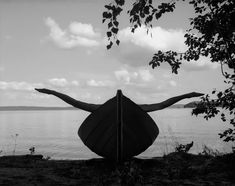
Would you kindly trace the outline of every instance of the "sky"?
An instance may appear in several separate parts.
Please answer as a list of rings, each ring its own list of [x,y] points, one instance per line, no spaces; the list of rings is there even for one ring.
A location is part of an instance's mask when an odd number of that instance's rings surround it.
[[[0,106],[69,106],[55,97],[36,92],[33,88],[49,88],[67,94],[76,99],[92,103],[102,103],[115,96],[117,89],[121,89],[124,94],[137,103],[156,103],[174,96],[195,91],[203,93],[209,93],[216,88],[218,90],[223,89],[224,85],[219,66],[210,62],[210,58],[201,58],[196,62],[184,62],[177,75],[171,73],[170,65],[165,64],[160,67],[153,69],[148,64],[156,50],[174,50],[178,52],[184,52],[187,48],[184,42],[185,31],[189,26],[189,17],[193,17],[193,9],[188,4],[182,3],[178,4],[174,13],[164,16],[158,21],[153,21],[152,38],[146,31],[144,27],[138,28],[133,35],[129,30],[128,17],[124,15],[120,17],[120,31],[118,37],[121,42],[119,46],[114,46],[110,50],[106,50],[106,37],[107,25],[102,23],[102,15],[105,3],[110,2],[103,0],[0,0]],[[183,100],[183,104],[199,98],[190,100]]]

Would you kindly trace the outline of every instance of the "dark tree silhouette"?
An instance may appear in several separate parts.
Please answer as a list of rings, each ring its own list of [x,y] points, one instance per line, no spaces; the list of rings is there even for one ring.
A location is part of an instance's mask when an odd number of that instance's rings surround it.
[[[163,62],[169,64],[173,73],[177,74],[182,62],[180,61],[185,60],[189,61],[194,60],[198,60],[200,56],[210,57],[211,63],[218,63],[221,67],[221,73],[224,78],[224,82],[228,87],[224,90],[213,90],[211,94],[215,94],[217,98],[213,99],[208,95],[204,96],[196,108],[191,112],[194,114],[204,114],[204,118],[208,119],[220,113],[221,118],[224,122],[228,120],[230,127],[222,133],[219,134],[224,141],[235,141],[235,0],[192,0],[188,1],[180,0],[172,0],[168,2],[164,1],[157,6],[152,0],[135,0],[127,12],[129,19],[131,30],[133,32],[142,25],[146,26],[147,30],[151,29],[153,21],[160,19],[162,15],[174,11],[177,3],[181,1],[193,5],[195,12],[195,17],[190,18],[191,29],[187,30],[185,36],[186,40],[185,43],[188,47],[187,51],[183,53],[178,53],[174,51],[168,51],[164,52],[159,50],[153,56],[149,64],[154,68],[160,66]],[[105,6],[105,10],[103,13],[103,23],[106,22],[108,27],[107,34],[109,42],[106,49],[112,48],[113,43],[120,44],[118,37],[119,26],[118,17],[122,12],[125,5],[126,0],[115,0]],[[220,110],[216,109],[219,106],[223,108]],[[196,35],[192,33],[198,33]]]

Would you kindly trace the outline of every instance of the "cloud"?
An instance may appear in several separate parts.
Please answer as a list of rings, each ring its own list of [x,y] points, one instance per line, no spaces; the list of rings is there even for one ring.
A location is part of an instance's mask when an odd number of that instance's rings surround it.
[[[0,90],[10,90],[25,91],[30,91],[34,90],[35,87],[41,87],[44,85],[41,83],[36,83],[20,82],[16,82],[14,81],[10,82],[0,81]]]
[[[54,90],[56,90],[67,93],[69,95],[71,95],[73,91],[80,87],[79,85],[80,85],[78,81],[74,80],[72,81],[68,81],[64,78],[53,78],[41,83],[33,83],[22,81],[16,82],[18,81],[0,81],[0,96],[6,97],[6,100],[4,100],[8,105],[8,101],[13,100],[17,98],[19,101],[17,102],[23,101],[27,102],[27,100],[32,99],[47,99],[51,96],[44,94],[39,93],[34,89],[37,88],[46,88]]]
[[[53,79],[49,79],[48,81],[51,85],[61,87],[66,87],[64,86],[68,85],[68,81],[64,78],[51,78]]]
[[[127,92],[128,94],[127,95],[131,97],[136,99],[136,101],[141,100],[141,102],[152,102],[151,99],[158,100],[166,99],[172,91],[174,92],[178,86],[178,85],[177,81],[173,80],[172,77],[165,77],[162,75],[158,73],[153,73],[155,72],[147,68],[140,67],[132,68],[128,66],[123,66],[121,69],[114,71],[114,75],[117,81],[117,83],[116,87],[123,90],[123,92]]]
[[[72,22],[67,30],[62,30],[58,24],[52,18],[48,17],[45,21],[45,24],[49,27],[50,31],[49,37],[55,44],[61,48],[68,49],[78,47],[80,46],[89,47],[99,46],[100,44],[97,40],[93,38],[99,36],[99,33],[96,33],[93,29],[92,25],[90,24],[85,24],[77,22]]]
[[[177,85],[177,84],[174,80],[170,80],[169,83],[172,87],[176,87]]]
[[[0,72],[6,71],[4,70],[6,69],[2,66],[0,66]]]
[[[148,35],[144,26],[141,27],[136,29],[136,30],[133,34],[129,28],[125,28],[120,31],[118,36],[121,42],[120,47],[113,47],[110,52],[110,55],[117,59],[117,61],[123,64],[133,67],[137,67],[148,66],[148,65],[152,58],[154,53],[158,50],[166,51],[171,50],[178,52],[185,52],[187,49],[184,36],[185,32],[180,29],[166,29],[159,27],[154,27],[150,30]],[[217,68],[219,66],[215,63],[211,63],[209,58],[202,57],[197,61],[189,61],[191,62],[182,61],[183,65],[182,67],[187,71],[198,70],[205,70]],[[169,65],[163,63],[160,68],[166,68],[170,70]]]
[[[138,69],[136,70],[131,72],[124,68],[119,70],[114,71],[114,74],[117,80],[124,83],[125,84],[129,84],[131,83],[140,84],[138,83],[142,84],[154,80],[154,76],[152,75],[148,69]]]
[[[75,80],[74,80],[70,83],[75,86],[79,86],[79,82]]]
[[[140,69],[138,73],[141,79],[146,82],[152,81],[154,78],[154,77],[150,72],[149,70],[144,69]]]
[[[46,85],[50,87],[48,88],[58,88],[62,89],[60,88],[64,89],[67,88],[76,87],[80,86],[80,83],[76,80],[68,81],[67,79],[63,78],[52,78],[48,80],[46,84],[48,84]]]
[[[47,82],[43,83],[31,83],[22,81],[22,82],[13,81],[9,82],[4,81],[0,81],[0,90],[22,90],[31,91],[35,89],[36,88],[47,88],[47,86],[62,87],[67,87],[72,85],[73,86],[79,86],[79,82],[75,80],[69,82],[64,78],[51,78],[53,79],[49,79]]]
[[[148,66],[149,61],[150,62],[155,51],[160,50],[166,51],[169,50],[174,50],[180,52],[184,52],[187,48],[184,43],[185,39],[184,37],[184,33],[182,30],[164,29],[160,27],[154,27],[151,29],[151,33],[147,34],[146,29],[143,25],[142,27],[136,29],[136,30],[133,34],[129,28],[125,28],[120,31],[118,37],[122,43],[117,47],[113,47],[108,54],[115,58],[121,63],[134,67]]]
[[[131,80],[132,79],[136,79],[136,78],[138,74],[135,72],[131,73],[125,69],[120,69],[122,70],[118,70],[114,72],[115,76],[118,81],[121,81],[125,84],[129,84]]]
[[[157,75],[153,73],[147,69],[143,68],[132,69],[122,67],[124,68],[114,71],[113,76],[105,77],[107,78],[103,80],[91,79],[86,78],[80,81],[74,80],[70,81],[65,78],[52,78],[47,80],[42,83],[31,83],[23,81],[19,82],[13,81],[9,82],[5,81],[0,81],[0,94],[6,96],[8,100],[7,101],[16,99],[16,98],[26,102],[31,99],[40,99],[38,100],[46,99],[49,101],[48,99],[50,96],[36,92],[33,88],[46,88],[62,92],[76,99],[81,100],[85,100],[89,102],[101,102],[105,101],[113,96],[113,90],[121,88],[125,94],[131,98],[138,100],[138,94],[141,97],[146,97],[143,100],[151,102],[151,99],[167,93],[175,87],[178,84],[171,79],[164,80],[167,79],[163,77],[157,78],[157,81],[155,81]],[[53,99],[52,100],[52,104],[54,104]],[[31,104],[33,102],[27,102]]]
[[[182,62],[182,66],[185,71],[198,71],[211,69],[215,69],[219,67],[220,65],[217,63],[212,63],[209,57],[200,57],[197,61],[193,61],[187,62],[189,61],[184,61]]]
[[[100,36],[101,35],[97,32],[95,32],[91,24],[86,24],[78,22],[73,22],[69,25],[69,29],[71,33],[77,35],[81,35],[83,36],[92,38]]]
[[[92,79],[87,81],[87,85],[91,87],[112,87],[116,84],[114,82],[109,80],[105,80],[101,81],[102,80],[99,81]]]
[[[146,29],[143,25],[142,27],[136,29],[135,33],[132,33],[130,28],[126,28],[121,30],[119,34],[119,38],[123,43],[130,42],[134,44],[143,48],[147,48],[153,50],[164,50],[162,51],[173,50],[179,52],[183,52],[187,49],[185,44],[184,43],[185,39],[183,30],[165,29],[164,29],[160,27],[153,27],[150,31],[151,35],[146,33]]]
[[[9,40],[11,40],[13,37],[10,35],[6,35],[5,34],[4,39]]]

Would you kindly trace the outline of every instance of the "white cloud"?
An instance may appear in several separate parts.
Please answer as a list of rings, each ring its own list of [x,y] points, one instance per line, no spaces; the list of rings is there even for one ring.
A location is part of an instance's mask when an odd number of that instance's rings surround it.
[[[170,78],[174,75],[169,73],[164,73],[162,76],[165,78],[169,79]]]
[[[69,25],[69,29],[72,34],[78,35],[82,35],[86,37],[91,37],[91,38],[99,36],[100,34],[95,32],[91,24],[86,24],[78,22],[73,22]]]
[[[11,40],[13,37],[10,35],[5,35],[1,37],[6,40]]]
[[[87,81],[87,85],[93,87],[113,87],[114,86],[114,82],[108,80],[100,81],[102,80],[99,81],[92,79]]]
[[[184,52],[188,49],[184,42],[185,40],[184,36],[185,32],[179,29],[166,29],[159,27],[154,27],[150,30],[148,35],[144,26],[141,27],[136,29],[136,30],[133,34],[129,28],[125,28],[120,31],[118,36],[121,42],[120,46],[115,48],[111,50],[110,54],[113,56],[121,63],[134,67],[148,66],[148,64],[151,60],[154,54],[158,50],[166,51],[171,50],[178,52]],[[211,62],[209,58],[202,57],[197,61],[189,61],[191,62],[182,61],[183,65],[182,66],[186,71],[215,69],[219,65]],[[160,68],[166,68],[170,70],[170,66],[163,63]],[[151,36],[150,32],[152,34],[152,38]]]
[[[215,69],[219,67],[220,65],[217,63],[212,63],[209,57],[200,57],[197,61],[193,61],[187,62],[189,61],[183,61],[182,63],[182,67],[187,71],[195,71],[200,70],[200,71],[202,70]]]
[[[17,90],[30,91],[34,90],[35,87],[42,87],[43,85],[44,84],[38,83],[34,83],[20,82],[16,82],[14,81],[10,82],[0,81],[0,90]]]
[[[48,17],[45,21],[45,23],[50,29],[50,38],[55,44],[61,48],[69,49],[72,48],[80,46],[91,47],[97,46],[101,44],[96,40],[88,37],[98,36],[100,34],[94,32],[92,25],[75,22],[73,22],[69,25],[69,29],[65,30],[62,30],[58,24],[52,18]]]
[[[137,30],[133,33],[132,33],[130,28],[126,28],[121,30],[119,34],[119,37],[122,42],[130,42],[134,44],[143,48],[148,48],[152,50],[165,50],[163,51],[170,50],[174,50],[179,52],[183,52],[187,49],[185,44],[184,43],[185,39],[183,30],[164,29],[160,27],[154,27],[150,30],[151,34],[146,34],[146,29],[143,25],[142,27],[135,29]]]
[[[79,82],[75,80],[69,82],[64,78],[51,78],[53,79],[49,79],[48,82],[44,83],[32,83],[21,81],[23,82],[18,82],[14,81],[8,82],[4,81],[0,81],[0,90],[25,90],[30,91],[35,89],[36,88],[46,88],[49,84],[49,86],[62,87],[67,87],[71,85],[74,86],[79,86]]]
[[[148,82],[153,80],[154,78],[154,77],[150,72],[149,70],[145,69],[140,69],[138,72],[138,73],[142,80]]]
[[[171,86],[176,87],[177,85],[177,84],[174,80],[170,80],[169,83]]]
[[[150,72],[148,69],[138,69],[135,71],[133,71],[131,72],[126,69],[123,68],[123,69],[115,71],[114,74],[117,80],[123,82],[125,84],[135,83],[136,84],[141,84],[152,81],[154,78],[154,77]]]
[[[145,27],[141,27],[136,29],[136,30],[133,34],[129,28],[125,28],[120,31],[118,37],[122,43],[118,46],[120,47],[115,47],[111,49],[108,55],[110,55],[116,59],[121,63],[126,64],[133,67],[148,66],[148,64],[151,60],[154,54],[157,50],[161,50],[165,51],[170,50],[174,50],[180,52],[184,52],[187,48],[183,41],[185,41],[184,34],[183,30],[177,30],[169,29],[169,30],[159,27],[155,27],[151,28],[152,38],[150,33],[148,35]]]
[[[75,86],[79,86],[79,82],[75,80],[74,80],[70,83]]]
[[[48,82],[52,85],[60,87],[64,87],[68,85],[68,81],[64,78],[51,78],[53,79],[49,79]]]
[[[66,80],[68,79],[62,78],[52,78],[48,80],[49,86],[55,86],[57,88],[66,88],[71,87],[69,86],[76,87],[80,85],[80,84],[79,82],[75,80],[71,81]]]
[[[138,75],[136,72],[130,72],[125,69],[120,69],[122,70],[118,70],[114,72],[115,76],[117,79],[117,80],[121,81],[125,84],[129,84],[131,80],[132,79],[136,79]]]

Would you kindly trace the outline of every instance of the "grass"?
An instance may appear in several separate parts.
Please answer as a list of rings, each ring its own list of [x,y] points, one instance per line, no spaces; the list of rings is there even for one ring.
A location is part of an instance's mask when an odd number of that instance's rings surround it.
[[[183,152],[173,152],[163,157],[143,159],[134,158],[121,164],[117,164],[114,162],[103,159],[79,160],[47,160],[37,155],[0,157],[0,184],[11,185],[71,185],[129,185],[191,185],[235,185],[235,180],[233,174],[235,170],[234,164],[235,162],[235,154],[228,154],[221,156],[215,156],[195,155]]]
[[[12,135],[12,137],[14,141],[13,155],[15,155],[17,144],[17,137],[20,135],[18,134],[14,134],[16,135]]]
[[[203,145],[203,149],[202,152],[199,153],[199,155],[211,156],[216,157],[217,156],[221,156],[225,154],[221,152],[216,149],[213,149],[205,145]]]
[[[79,160],[48,160],[51,159],[40,155],[36,155],[36,151],[35,147],[29,148],[29,155],[23,156],[18,156],[14,154],[11,156],[0,157],[0,184],[7,185],[65,185],[69,186],[76,185],[137,185],[235,185],[235,180],[233,174],[235,171],[235,153],[231,154],[223,154],[204,145],[202,152],[197,155],[189,154],[190,148],[185,149],[188,144],[181,144],[177,141],[174,151],[161,157],[145,159],[140,159],[134,158],[121,164],[117,164],[113,162],[103,159]],[[17,141],[15,140],[15,145]]]

